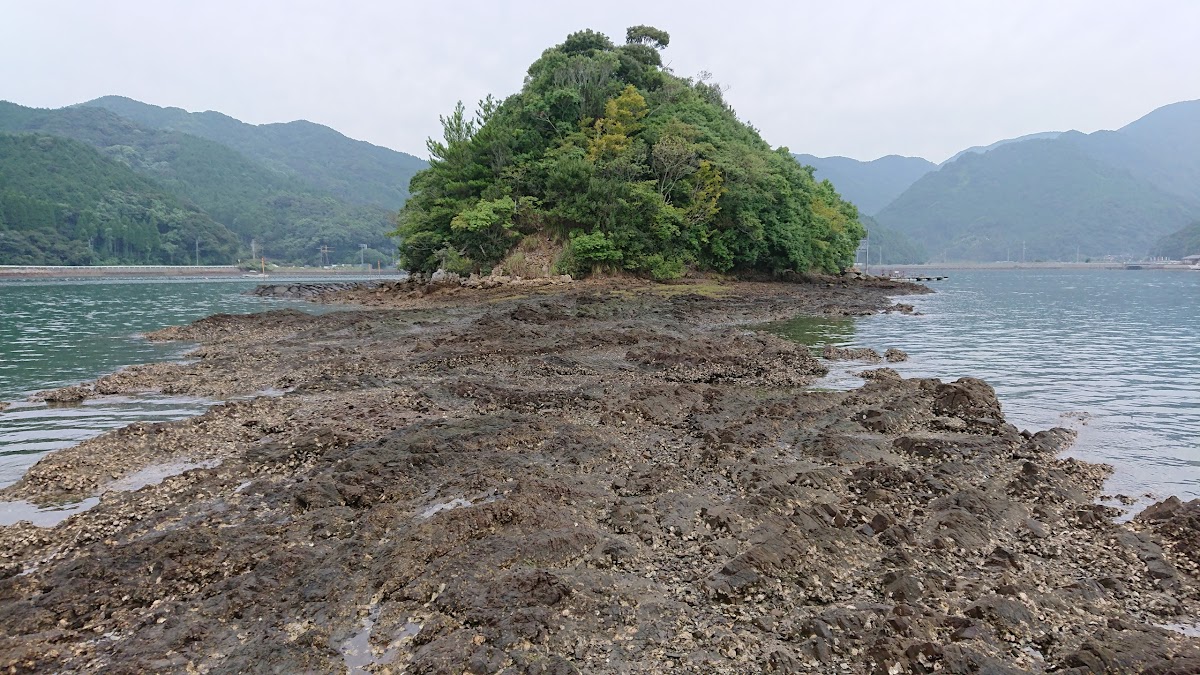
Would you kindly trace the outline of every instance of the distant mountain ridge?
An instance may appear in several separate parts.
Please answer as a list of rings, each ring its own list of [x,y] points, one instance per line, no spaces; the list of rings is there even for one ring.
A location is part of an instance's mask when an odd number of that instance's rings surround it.
[[[937,166],[943,166],[956,160],[964,155],[969,153],[978,154],[983,154],[1000,147],[1014,143],[1018,143],[1033,140],[1043,140],[1057,138],[1065,132],[1052,131],[1054,132],[1042,132],[1029,134],[1017,137],[1000,140],[985,146],[973,146],[958,152]]]
[[[1115,131],[1051,133],[996,143],[985,152],[964,152],[918,180],[875,216],[882,225],[898,230],[923,244],[935,260],[985,261],[1017,258],[1023,249],[1026,260],[1072,260],[1112,256],[1137,258],[1146,255],[1159,239],[1200,217],[1200,101],[1188,101],[1162,107]]]
[[[892,201],[923,175],[937,168],[936,164],[923,158],[892,155],[866,162],[844,157],[818,157],[808,154],[792,154],[802,164],[812,166],[815,170],[814,176],[819,180],[830,180],[841,195],[855,204],[863,215],[873,215]]]
[[[408,184],[414,174],[428,165],[425,161],[411,155],[350,138],[328,127],[303,120],[283,123],[252,125],[218,112],[189,112],[179,108],[158,106],[119,96],[106,96],[78,105],[104,108],[149,128],[183,132],[220,143],[282,172],[291,173],[318,188],[352,202],[377,205],[393,210],[399,209],[408,197]]]
[[[28,108],[7,102],[0,102],[0,131],[45,134],[82,141],[151,180],[236,233],[241,238],[242,254],[260,253],[280,262],[318,263],[323,257],[319,250],[324,245],[335,251],[330,259],[339,262],[390,259],[395,245],[385,234],[395,228],[393,211],[381,205],[350,203],[312,184],[299,175],[255,160],[227,145],[177,130],[151,128],[101,107],[77,106],[54,110]]]

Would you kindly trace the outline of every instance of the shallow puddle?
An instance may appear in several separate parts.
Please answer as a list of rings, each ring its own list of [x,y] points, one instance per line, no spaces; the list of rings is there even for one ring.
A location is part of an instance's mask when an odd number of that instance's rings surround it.
[[[421,628],[421,624],[409,620],[400,630],[382,653],[376,655],[370,644],[372,632],[380,613],[380,608],[376,605],[369,610],[367,617],[363,618],[360,630],[342,642],[339,649],[349,675],[368,675],[370,666],[387,664],[396,660],[402,641],[415,637]]]
[[[38,527],[53,527],[73,515],[87,511],[100,503],[99,496],[88,498],[78,502],[47,507],[40,507],[24,500],[10,501],[0,501],[0,526],[8,526],[25,520]],[[100,495],[114,491],[134,491],[147,486],[157,484],[170,477],[198,468],[210,469],[220,465],[220,459],[197,462],[170,462],[149,466],[108,483],[101,488]]]

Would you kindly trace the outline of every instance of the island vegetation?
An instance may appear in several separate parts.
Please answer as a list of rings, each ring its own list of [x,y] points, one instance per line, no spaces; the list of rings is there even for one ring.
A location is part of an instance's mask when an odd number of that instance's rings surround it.
[[[570,35],[530,65],[522,90],[504,100],[484,99],[472,117],[461,103],[442,120],[444,138],[427,142],[432,165],[412,178],[410,198],[397,219],[402,265],[415,271],[483,272],[500,263],[518,244],[531,239],[556,245],[556,271],[581,276],[597,270],[623,271],[665,279],[678,278],[688,270],[783,272],[787,270],[836,272],[852,264],[863,230],[855,207],[840,197],[830,182],[814,180],[812,169],[798,164],[786,148],[772,149],[752,126],[740,121],[723,97],[723,89],[705,74],[695,78],[678,77],[663,65],[660,52],[669,45],[669,34],[653,27],[635,26],[627,30],[625,44],[617,45],[604,35],[587,29]]]

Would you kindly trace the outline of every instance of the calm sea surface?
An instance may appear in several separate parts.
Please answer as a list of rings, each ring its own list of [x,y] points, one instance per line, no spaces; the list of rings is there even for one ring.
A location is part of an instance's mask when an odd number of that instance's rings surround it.
[[[1200,271],[1060,270],[952,271],[947,280],[929,283],[938,293],[898,299],[914,305],[921,316],[882,315],[856,320],[798,320],[780,327],[783,332],[810,343],[904,349],[911,360],[892,366],[906,376],[928,376],[950,381],[964,375],[983,378],[996,388],[1009,421],[1031,431],[1060,425],[1080,432],[1071,454],[1085,460],[1109,463],[1116,468],[1107,491],[1137,497],[1150,493],[1159,498],[1174,494],[1184,498],[1200,497]],[[857,386],[862,381],[850,374],[865,369],[858,364],[836,369],[824,384],[833,387]]]
[[[1032,430],[1062,425],[1080,431],[1073,455],[1117,467],[1108,491],[1134,495],[1200,497],[1200,271],[951,271],[949,280],[931,283],[938,293],[900,299],[915,305],[921,316],[882,315],[854,320],[798,320],[775,328],[808,343],[905,349],[911,360],[893,366],[905,376],[982,377],[996,387],[1010,422]],[[201,412],[212,402],[168,397],[98,398],[79,406],[55,408],[23,401],[31,392],[92,379],[127,364],[179,359],[186,346],[151,344],[137,337],[142,332],[189,321],[217,312],[247,313],[289,305],[316,312],[320,308],[306,303],[287,303],[239,295],[256,282],[239,280],[92,280],[86,281],[0,281],[0,401],[16,402],[0,415],[0,486],[11,484],[43,454],[136,420],[176,419]],[[851,374],[864,366],[855,363],[835,370],[823,386],[850,387],[862,382]]]
[[[171,325],[182,324],[215,313],[249,313],[287,306],[318,312],[321,306],[240,295],[257,285],[257,281],[238,279],[176,279],[0,280],[0,400],[14,403],[0,414],[0,487],[14,483],[30,465],[46,453],[138,420],[155,421],[178,419],[203,412],[213,401],[173,397],[103,397],[86,401],[83,405],[53,407],[24,400],[36,391],[79,383],[131,364],[180,359],[189,346],[153,344],[139,338],[139,334]]]

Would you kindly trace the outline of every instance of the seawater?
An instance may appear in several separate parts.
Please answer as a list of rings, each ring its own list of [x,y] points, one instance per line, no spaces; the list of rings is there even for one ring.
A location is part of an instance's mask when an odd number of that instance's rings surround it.
[[[930,283],[936,294],[897,298],[915,306],[920,315],[885,314],[855,319],[798,319],[771,328],[807,344],[904,349],[911,359],[893,366],[905,376],[937,377],[948,381],[964,376],[982,377],[995,387],[1010,422],[1031,430],[1063,425],[1080,433],[1071,455],[1116,467],[1108,491],[1134,496],[1200,498],[1200,271],[1038,270],[946,271],[948,280]],[[220,312],[247,313],[288,306],[322,312],[321,306],[241,295],[259,282],[242,280],[156,280],[0,281],[0,401],[16,402],[0,415],[0,486],[11,484],[43,454],[136,421],[174,420],[203,412],[212,401],[154,396],[97,398],[78,406],[56,408],[24,401],[32,392],[89,380],[128,364],[180,359],[190,346],[148,343],[139,334]],[[845,363],[819,386],[843,388],[862,384],[853,373],[871,366]]]
[[[995,387],[1007,418],[1018,427],[1036,430],[1062,425],[1080,434],[1069,454],[1084,460],[1111,464],[1116,470],[1106,487],[1110,493],[1161,498],[1175,494],[1183,499],[1200,497],[1200,272],[1141,270],[1021,270],[946,270],[947,280],[928,283],[936,294],[898,297],[897,301],[914,305],[920,315],[885,314],[854,320],[799,319],[774,326],[773,330],[810,344],[904,349],[910,361],[889,365],[905,376],[935,377],[948,381],[964,376],[981,377]],[[862,381],[853,374],[875,365],[840,364],[821,385],[836,388],[859,386]]]
[[[0,488],[18,480],[25,470],[45,454],[136,421],[160,421],[178,419],[202,413],[214,401],[167,396],[100,397],[76,406],[51,406],[26,400],[35,392],[91,380],[126,365],[182,359],[190,345],[151,343],[140,337],[144,332],[186,323],[216,313],[250,313],[288,306],[308,311],[322,311],[322,307],[308,303],[275,300],[242,295],[261,282],[244,279],[106,279],[0,280],[0,401],[13,402],[10,408],[0,412]]]

